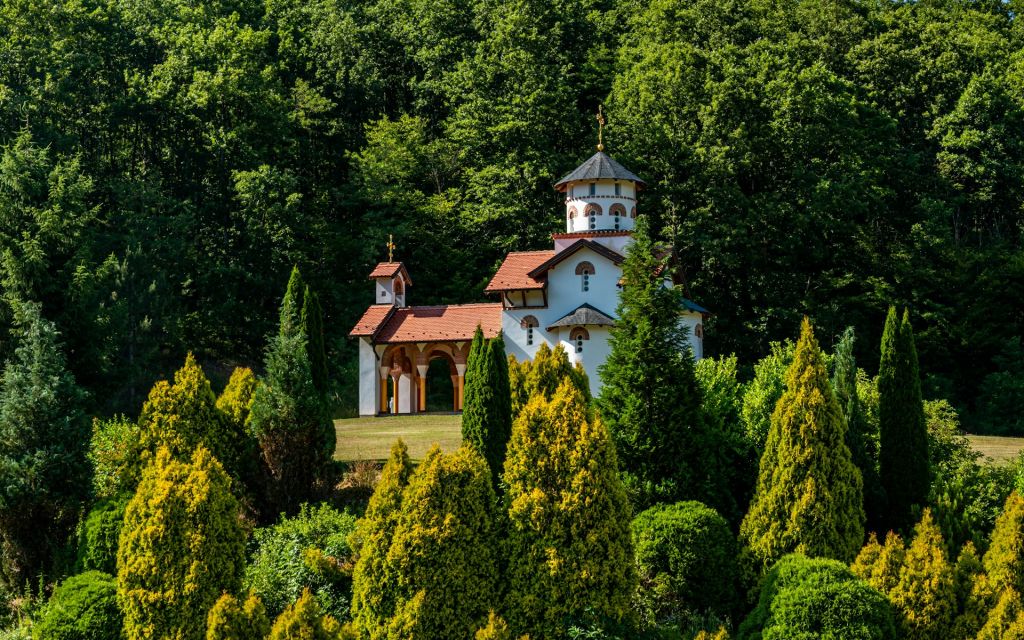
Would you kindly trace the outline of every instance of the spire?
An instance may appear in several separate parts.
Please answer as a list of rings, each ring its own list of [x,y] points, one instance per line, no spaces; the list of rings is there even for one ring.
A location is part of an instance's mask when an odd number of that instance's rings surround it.
[[[599,126],[598,134],[599,139],[597,147],[597,152],[604,152],[603,137],[603,127],[605,124],[605,119],[603,115],[603,110],[601,105],[599,103],[599,109],[596,118],[598,122]]]
[[[396,247],[393,241],[393,235],[389,233],[389,240],[385,247],[388,249],[388,261],[389,263],[393,262],[393,252]]]

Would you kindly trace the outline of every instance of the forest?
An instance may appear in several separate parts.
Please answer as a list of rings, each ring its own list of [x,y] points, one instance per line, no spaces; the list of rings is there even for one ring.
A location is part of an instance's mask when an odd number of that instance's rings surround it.
[[[522,640],[795,640],[1024,640],[1024,457],[996,465],[973,450],[964,432],[1024,436],[1024,35],[1015,0],[860,1],[856,0],[0,0],[0,637],[4,640]],[[346,334],[374,296],[367,276],[394,237],[395,255],[415,276],[410,303],[475,302],[506,252],[547,246],[564,224],[556,181],[594,152],[599,106],[607,117],[606,150],[645,180],[599,398],[562,349],[542,349],[533,361],[506,360],[502,339],[476,336],[469,356],[460,448],[413,459],[400,439],[382,464],[337,461],[334,419],[355,412],[356,348]],[[694,363],[676,319],[682,295],[708,306],[706,356]]]
[[[684,290],[715,313],[708,325],[708,351],[752,363],[811,314],[828,346],[852,323],[865,338],[857,349],[877,343],[889,304],[910,308],[917,332],[927,398],[949,398],[974,432],[1024,434],[1016,409],[1021,400],[1024,255],[1021,251],[1024,65],[1014,1],[715,0],[638,2],[603,0],[215,0],[196,3],[173,0],[4,0],[0,5],[0,208],[1,356],[13,354],[14,306],[35,300],[66,341],[69,364],[96,414],[136,413],[154,381],[168,377],[191,350],[222,386],[234,365],[259,366],[284,281],[295,264],[321,294],[336,416],[354,411],[354,348],[345,335],[373,296],[365,278],[393,233],[400,259],[416,274],[412,303],[483,301],[483,286],[507,251],[546,246],[563,224],[553,183],[594,151],[597,106],[605,106],[608,152],[648,181],[639,209],[677,254]]]

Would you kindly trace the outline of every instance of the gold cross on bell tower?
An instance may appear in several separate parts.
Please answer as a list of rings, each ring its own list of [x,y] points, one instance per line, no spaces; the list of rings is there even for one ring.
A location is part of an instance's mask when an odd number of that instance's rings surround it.
[[[603,138],[603,127],[605,124],[605,119],[603,115],[602,105],[599,105],[599,109],[598,113],[596,117],[599,125],[599,141],[597,147],[597,151],[604,151]]]
[[[393,262],[393,252],[396,247],[393,241],[393,235],[389,233],[389,240],[385,247],[388,249],[388,263]]]

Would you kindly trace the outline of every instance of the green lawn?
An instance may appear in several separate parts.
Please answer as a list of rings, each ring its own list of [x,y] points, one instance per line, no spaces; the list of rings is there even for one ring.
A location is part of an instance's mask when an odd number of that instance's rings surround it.
[[[980,435],[967,435],[968,438],[973,448],[997,462],[1001,462],[1016,458],[1019,453],[1024,447],[1024,438]]]
[[[402,438],[408,447],[410,455],[415,460],[421,459],[433,444],[437,443],[446,451],[454,451],[461,444],[461,416],[450,414],[424,414],[345,419],[335,421],[337,440],[336,459],[344,461],[369,460],[383,460],[388,457],[391,445],[398,438]]]

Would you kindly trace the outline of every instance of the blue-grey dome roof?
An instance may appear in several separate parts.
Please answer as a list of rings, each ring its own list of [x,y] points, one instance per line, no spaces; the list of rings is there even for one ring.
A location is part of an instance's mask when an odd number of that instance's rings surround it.
[[[604,179],[629,180],[637,183],[642,186],[646,184],[643,180],[627,169],[603,151],[599,151],[554,185],[557,190],[563,191],[568,183],[578,181],[586,181]]]

